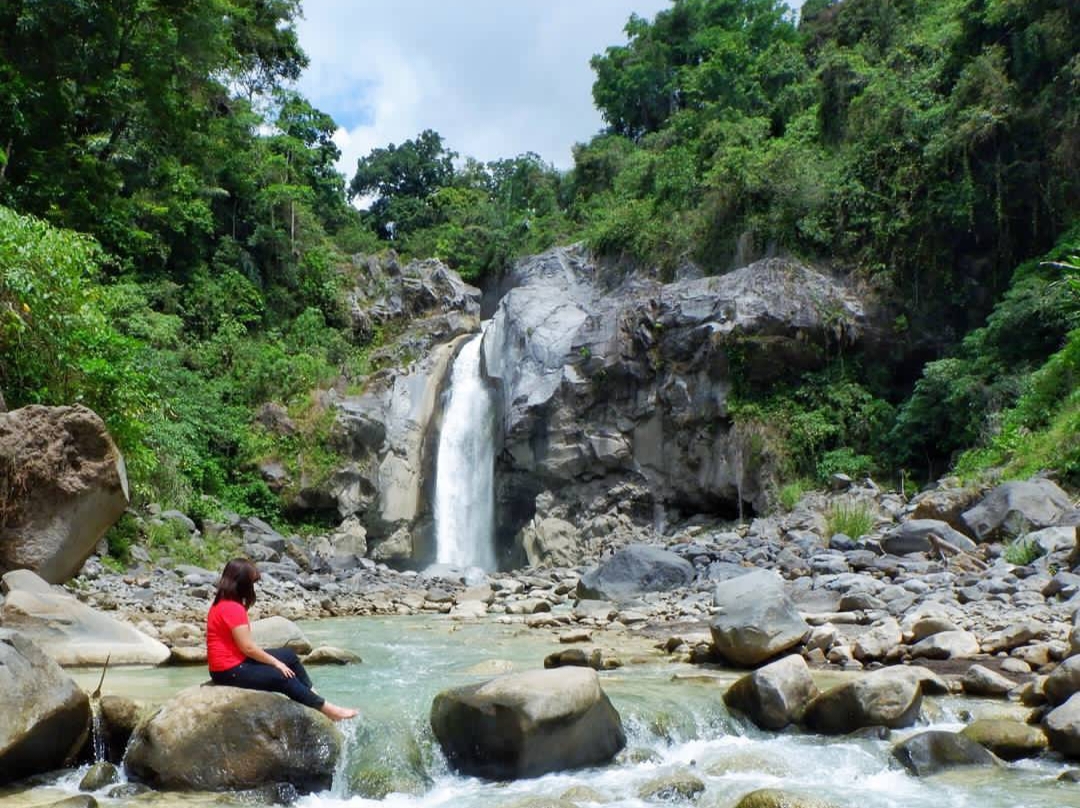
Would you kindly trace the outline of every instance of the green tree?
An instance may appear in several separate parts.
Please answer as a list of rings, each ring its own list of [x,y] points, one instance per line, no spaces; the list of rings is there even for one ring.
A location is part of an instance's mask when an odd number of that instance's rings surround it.
[[[414,139],[374,150],[366,157],[358,161],[357,170],[349,186],[350,198],[375,196],[370,209],[376,226],[384,238],[396,237],[431,224],[434,216],[429,197],[441,188],[451,185],[455,176],[453,161],[458,155],[444,146],[441,136],[432,130],[425,130]]]

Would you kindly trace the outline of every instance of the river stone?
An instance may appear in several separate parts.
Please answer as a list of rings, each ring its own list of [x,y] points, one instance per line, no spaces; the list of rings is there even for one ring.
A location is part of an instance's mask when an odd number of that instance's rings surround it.
[[[916,643],[911,649],[911,655],[916,658],[923,657],[929,659],[946,659],[969,658],[979,653],[980,649],[977,638],[969,632],[960,630],[935,633]]]
[[[537,567],[572,567],[581,562],[580,535],[574,525],[564,520],[552,517],[532,521],[520,531],[517,540],[530,566]]]
[[[805,661],[800,655],[790,655],[739,678],[724,694],[724,702],[730,708],[743,713],[761,729],[778,730],[800,720],[807,705],[818,693]]]
[[[949,769],[965,766],[977,766],[996,765],[997,761],[994,755],[980,744],[960,733],[932,730],[914,735],[893,747],[892,755],[914,775],[924,777]]]
[[[981,745],[1000,758],[1010,761],[1038,756],[1048,748],[1048,742],[1046,734],[1042,728],[1018,721],[1003,719],[982,719],[973,722],[962,730],[961,734]]]
[[[96,791],[116,783],[120,776],[118,769],[112,762],[99,762],[92,765],[80,781],[79,786],[79,791]]]
[[[124,461],[101,419],[86,407],[49,407],[35,405],[0,414],[0,488],[18,494],[5,503],[6,516],[0,523],[0,571],[22,568],[34,570],[49,583],[62,583],[75,576],[106,531],[123,514],[129,499]]]
[[[809,633],[809,627],[799,614],[790,598],[785,594],[782,580],[775,573],[765,570],[758,570],[718,584],[713,595],[717,613],[710,622],[710,631],[717,650],[724,658],[738,665],[751,666],[765,661],[798,644]]]
[[[601,688],[596,672],[589,668],[571,667],[506,675],[486,682],[443,691],[435,697],[431,711],[431,725],[451,766],[464,774],[495,779],[511,779],[539,776],[548,772],[606,763],[627,743],[620,718]]]
[[[826,734],[844,734],[866,727],[882,726],[895,729],[910,726],[917,720],[922,701],[922,686],[917,675],[895,668],[882,668],[859,677],[855,680],[838,685],[820,695],[809,704],[804,715],[804,723],[813,730]]]
[[[981,665],[974,664],[967,671],[962,680],[962,685],[965,693],[972,696],[1004,697],[1015,687],[1017,683],[1006,677]]]
[[[1068,700],[1074,694],[1080,691],[1080,656],[1072,656],[1060,663],[1047,677],[1043,686],[1044,693],[1048,702],[1054,706],[1062,704]]]
[[[886,617],[858,636],[852,648],[853,656],[861,662],[884,659],[902,643],[902,633],[898,622],[892,617]]]
[[[341,735],[327,716],[277,693],[218,686],[195,686],[181,691],[136,727],[124,761],[128,777],[158,789],[218,791],[255,788],[272,783],[290,783],[303,793],[329,789],[342,743]]]
[[[1072,696],[1063,704],[1050,711],[1044,718],[1043,725],[1046,731],[1050,746],[1053,750],[1073,759],[1080,759],[1080,692]]]
[[[976,547],[975,542],[953,528],[945,522],[931,519],[914,519],[902,523],[881,539],[880,546],[884,552],[898,556],[910,553],[930,553],[934,549],[930,536],[935,536],[966,552],[972,552]]]
[[[312,665],[340,665],[357,664],[363,662],[360,656],[348,650],[330,646],[319,646],[303,657],[302,661],[305,666]]]
[[[8,573],[4,576],[4,587],[9,590],[0,608],[0,622],[6,627],[19,631],[35,642],[46,653],[63,666],[101,666],[109,659],[111,664],[137,664],[158,665],[171,658],[169,648],[130,625],[91,608],[62,589],[50,587],[27,570]]]
[[[962,518],[974,536],[981,542],[1008,540],[1053,525],[1066,513],[1072,510],[1072,504],[1067,494],[1051,480],[1041,478],[1024,481],[1010,481],[998,486],[974,507],[963,513]]]
[[[312,645],[301,629],[294,623],[286,618],[276,615],[251,622],[251,630],[253,638],[258,645],[263,648],[288,648],[301,655],[311,653]]]
[[[642,800],[667,802],[678,801],[695,801],[705,789],[705,784],[697,777],[687,772],[679,772],[650,780],[641,786],[638,791],[638,795]]]
[[[766,788],[754,791],[745,795],[736,803],[734,808],[838,808],[835,804],[823,801],[810,797],[783,790]]]
[[[648,545],[631,545],[620,550],[583,575],[577,584],[577,596],[582,599],[618,601],[628,599],[645,592],[668,591],[685,586],[693,581],[695,573],[693,565],[680,556],[661,548]]]
[[[88,697],[63,671],[60,667],[28,638],[8,628],[0,628],[0,784],[60,768],[73,760],[86,741],[90,726],[90,710]]]

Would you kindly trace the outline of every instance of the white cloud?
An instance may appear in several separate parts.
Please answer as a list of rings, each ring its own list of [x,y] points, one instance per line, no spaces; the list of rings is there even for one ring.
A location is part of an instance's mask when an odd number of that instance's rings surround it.
[[[601,128],[602,120],[592,104],[590,56],[625,41],[622,28],[632,12],[649,18],[670,4],[667,0],[326,0],[305,0],[299,37],[312,62],[298,87],[316,106],[332,115],[344,127],[334,138],[344,153],[339,168],[350,178],[358,161],[374,148],[402,142],[429,128],[440,132],[447,146],[464,155],[486,161],[533,151],[562,168],[570,167],[572,144],[587,140]]]

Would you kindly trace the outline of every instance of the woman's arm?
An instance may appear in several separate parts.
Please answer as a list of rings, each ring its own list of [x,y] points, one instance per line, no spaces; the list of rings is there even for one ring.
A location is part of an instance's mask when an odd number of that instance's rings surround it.
[[[261,663],[269,665],[275,668],[287,678],[295,678],[295,672],[282,662],[261,649],[255,642],[252,635],[250,624],[242,624],[231,629],[232,636],[240,650],[247,657]]]

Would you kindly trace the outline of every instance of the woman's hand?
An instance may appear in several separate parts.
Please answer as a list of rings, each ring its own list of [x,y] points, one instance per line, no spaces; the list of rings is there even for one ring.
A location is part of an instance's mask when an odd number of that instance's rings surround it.
[[[254,641],[249,623],[232,628],[232,635],[242,653],[249,658],[261,663],[272,666],[286,678],[294,678],[296,674],[290,667],[259,647]]]

